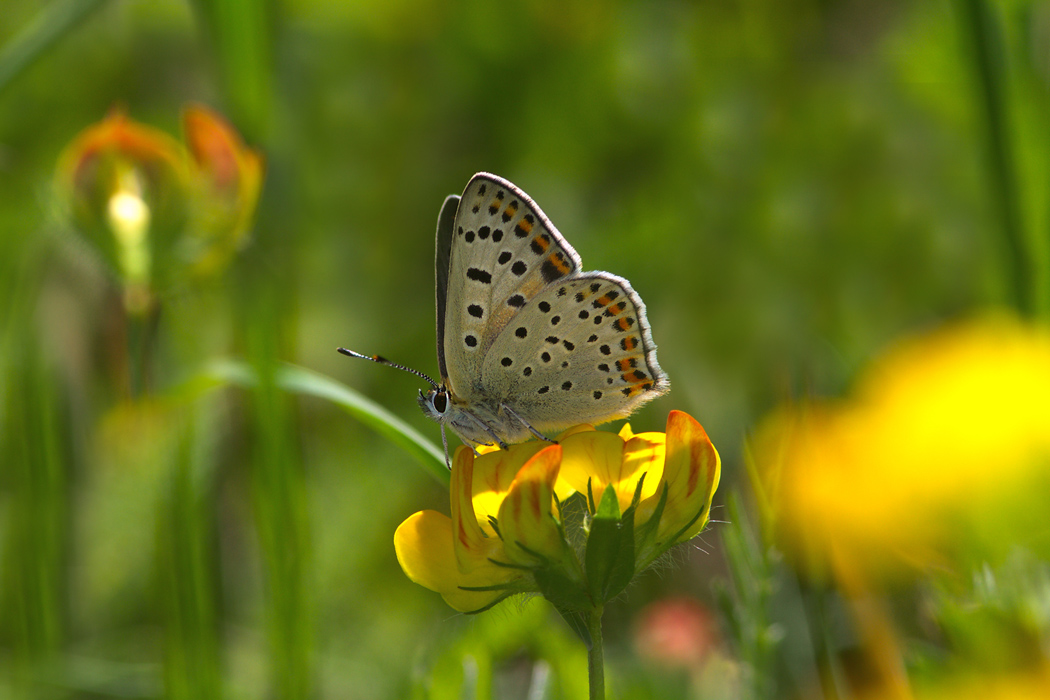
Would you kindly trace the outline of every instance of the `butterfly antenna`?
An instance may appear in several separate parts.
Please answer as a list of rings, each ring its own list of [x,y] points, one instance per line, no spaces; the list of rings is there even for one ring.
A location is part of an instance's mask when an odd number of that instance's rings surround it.
[[[427,381],[433,388],[438,389],[439,385],[427,375],[419,371],[388,360],[378,355],[367,356],[341,347],[337,351],[347,356],[359,358],[371,361],[411,373]]]

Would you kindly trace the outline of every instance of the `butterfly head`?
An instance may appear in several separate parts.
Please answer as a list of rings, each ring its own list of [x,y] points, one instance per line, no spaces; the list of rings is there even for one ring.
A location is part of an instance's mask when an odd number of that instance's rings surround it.
[[[444,386],[436,386],[426,392],[419,390],[418,402],[425,415],[435,421],[440,423],[444,422],[450,406],[450,394]]]

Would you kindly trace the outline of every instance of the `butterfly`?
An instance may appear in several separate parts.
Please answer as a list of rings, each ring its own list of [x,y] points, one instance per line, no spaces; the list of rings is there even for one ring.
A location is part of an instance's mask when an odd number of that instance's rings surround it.
[[[506,179],[484,172],[473,175],[461,196],[447,196],[438,216],[436,243],[437,351],[441,383],[422,373],[384,359],[339,348],[339,352],[412,372],[431,384],[431,390],[419,393],[418,402],[425,414],[440,424],[447,458],[446,426],[470,445],[508,445],[582,423],[597,424],[625,417],[642,405],[670,390],[668,378],[659,366],[643,302],[626,279],[606,272],[582,272],[580,256],[527,194]]]

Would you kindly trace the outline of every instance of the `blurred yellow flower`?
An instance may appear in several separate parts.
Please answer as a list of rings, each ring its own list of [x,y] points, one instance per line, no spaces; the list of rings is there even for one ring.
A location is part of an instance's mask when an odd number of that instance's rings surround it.
[[[1031,674],[1005,674],[993,677],[956,678],[953,682],[945,682],[932,687],[919,689],[914,696],[919,700],[1032,700],[1050,697],[1050,671],[1045,670],[1041,673]]]
[[[1006,549],[1027,536],[1047,531],[1050,515],[1045,506],[1050,470],[1050,335],[1045,328],[1030,326],[1005,316],[993,316],[954,326],[901,344],[868,369],[850,401],[785,408],[767,420],[755,436],[754,455],[775,510],[784,547],[812,574],[820,574],[829,566],[839,576],[894,576],[912,568],[946,564],[957,556]]]
[[[170,239],[185,221],[187,172],[183,148],[164,132],[131,121],[122,109],[115,108],[100,122],[87,128],[73,140],[60,156],[56,177],[56,189],[68,207],[70,216],[77,226],[92,242],[105,260],[124,282],[127,306],[133,312],[142,312],[149,303],[149,285],[153,270],[157,239]]]
[[[222,266],[243,243],[254,214],[262,184],[264,162],[260,153],[245,146],[240,136],[220,115],[202,105],[191,105],[183,111],[183,128],[198,192],[194,222],[189,231],[189,236],[201,250],[190,253],[190,257],[198,272],[209,273]]]
[[[154,288],[183,272],[210,273],[220,270],[243,242],[255,210],[262,181],[263,161],[258,153],[246,147],[235,131],[219,115],[201,106],[189,106],[183,115],[187,148],[162,131],[134,122],[119,108],[75,137],[60,157],[56,173],[56,194],[66,207],[70,223],[90,241],[123,284],[127,309],[138,314],[149,308]]]

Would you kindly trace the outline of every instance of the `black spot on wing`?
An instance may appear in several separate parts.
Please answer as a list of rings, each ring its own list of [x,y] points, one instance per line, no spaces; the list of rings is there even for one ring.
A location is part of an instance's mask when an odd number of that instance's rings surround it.
[[[468,268],[467,277],[472,280],[480,282],[484,284],[491,284],[491,275],[489,272],[476,268]]]
[[[546,283],[550,283],[558,279],[563,276],[562,271],[548,258],[541,264],[541,275]]]

